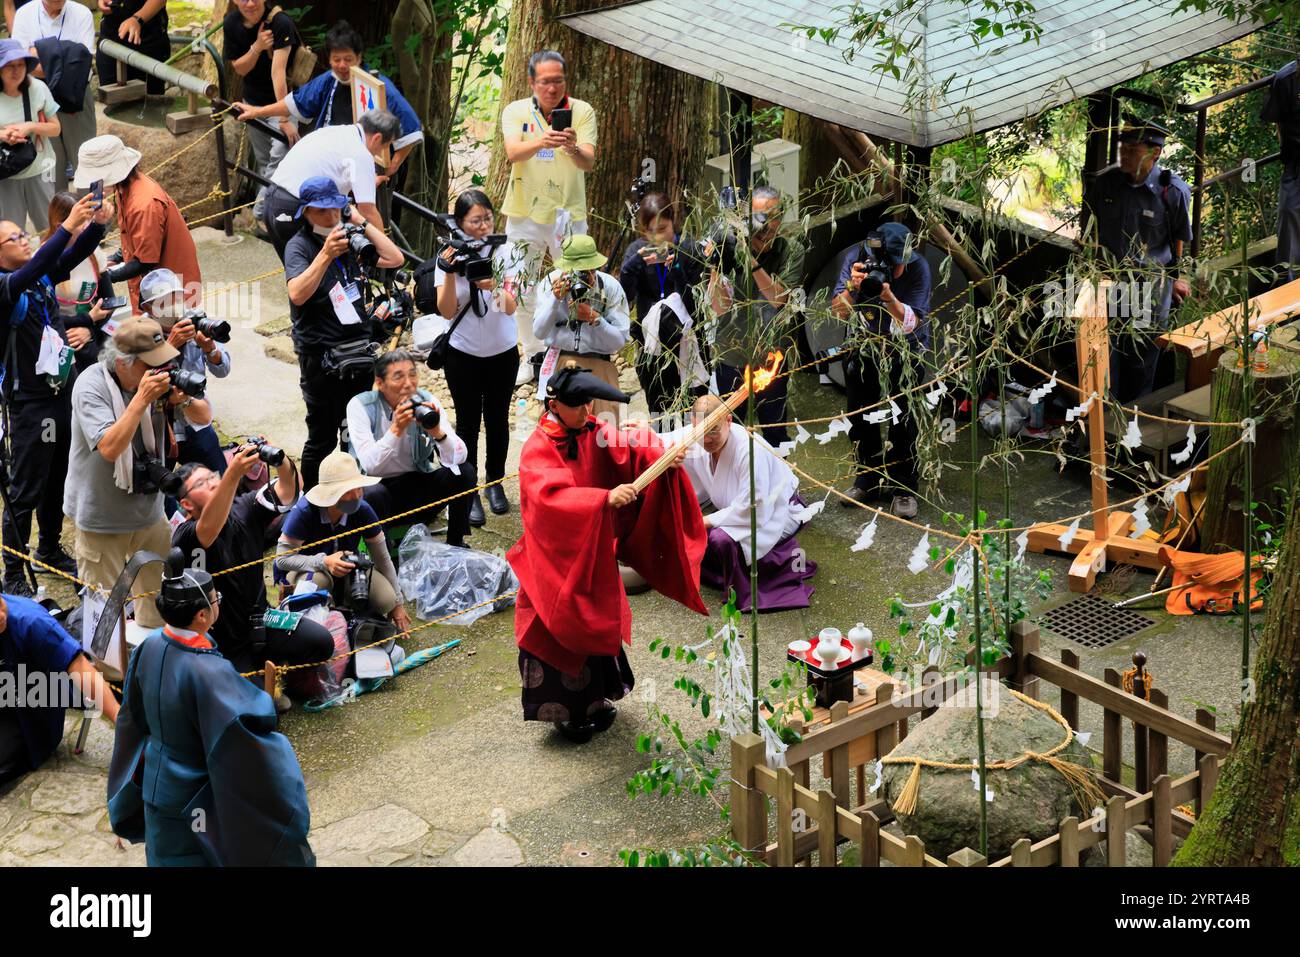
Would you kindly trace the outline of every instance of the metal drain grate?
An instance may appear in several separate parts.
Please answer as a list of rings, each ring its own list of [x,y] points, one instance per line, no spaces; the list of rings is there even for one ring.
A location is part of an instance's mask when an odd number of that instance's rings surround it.
[[[1102,648],[1132,636],[1157,622],[1132,610],[1114,608],[1111,602],[1091,594],[1085,594],[1047,612],[1041,619],[1042,626],[1056,634],[1089,648]]]

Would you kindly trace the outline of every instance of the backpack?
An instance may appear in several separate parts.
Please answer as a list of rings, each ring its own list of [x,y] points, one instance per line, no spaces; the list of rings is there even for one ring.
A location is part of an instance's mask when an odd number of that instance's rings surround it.
[[[295,33],[297,37],[298,45],[292,51],[286,70],[286,80],[291,89],[299,88],[309,82],[315,74],[318,63],[318,57],[302,39],[295,22]],[[284,12],[281,6],[275,5],[267,15],[267,22],[273,21],[274,17],[279,13]]]

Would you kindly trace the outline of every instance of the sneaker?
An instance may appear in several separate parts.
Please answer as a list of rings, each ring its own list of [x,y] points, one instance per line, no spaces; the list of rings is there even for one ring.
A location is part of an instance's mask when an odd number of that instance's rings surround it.
[[[274,702],[277,713],[281,714],[289,712],[292,708],[292,700],[284,693],[277,695]]]
[[[906,495],[898,495],[893,497],[890,510],[894,516],[904,518],[914,518],[918,513],[918,504],[915,497]]]
[[[38,549],[34,556],[35,560],[40,562],[68,575],[77,575],[77,566],[75,560],[60,547],[56,547],[54,551],[46,552]],[[50,574],[49,570],[36,565],[35,569],[38,574]]]
[[[516,387],[524,386],[530,383],[534,380],[534,368],[531,362],[523,361],[519,368],[516,379]]]
[[[3,586],[3,593],[13,596],[29,598],[34,598],[34,593],[26,576],[20,572],[12,575],[7,574],[4,579]]]
[[[829,375],[825,373],[819,373],[819,384],[824,385],[832,385],[833,381]]]

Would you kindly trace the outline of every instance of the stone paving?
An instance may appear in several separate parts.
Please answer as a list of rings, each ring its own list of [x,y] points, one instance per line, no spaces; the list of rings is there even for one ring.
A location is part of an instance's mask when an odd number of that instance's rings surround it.
[[[710,801],[690,795],[665,799],[627,796],[627,778],[648,763],[635,749],[637,735],[659,729],[657,706],[679,719],[689,740],[707,726],[671,685],[685,669],[646,650],[651,638],[699,642],[707,621],[655,594],[632,597],[633,643],[629,653],[639,683],[612,729],[583,747],[570,746],[547,727],[520,722],[511,612],[487,616],[468,628],[437,626],[409,639],[408,652],[459,636],[464,645],[349,705],[319,714],[292,711],[280,724],[295,746],[306,777],[314,827],[310,838],[321,865],[412,866],[598,865],[616,863],[620,848],[681,846],[714,839],[723,831]],[[78,719],[69,719],[68,733],[55,759],[0,795],[0,865],[143,865],[143,846],[122,846],[108,830],[104,800],[112,729],[96,720],[83,755],[70,754]],[[833,623],[845,630],[861,619],[882,635],[894,628],[885,613],[889,598],[900,590],[908,601],[928,599],[948,584],[940,572],[902,575],[918,534],[884,523],[870,552],[849,553],[865,516],[831,503],[799,539],[820,564],[812,609],[763,616],[759,637],[763,680],[777,675],[786,643]],[[1105,667],[1123,668],[1139,646],[1150,654],[1152,669],[1175,711],[1190,718],[1199,704],[1218,707],[1223,725],[1231,721],[1241,626],[1233,619],[1168,619],[1161,610],[1149,612],[1157,627],[1098,652],[1080,649],[1085,671],[1098,676]],[[234,436],[259,431],[296,454],[305,436],[296,367],[268,354],[268,339],[253,330],[285,308],[282,276],[263,282],[261,316],[235,325],[233,376],[210,383],[223,432]],[[1045,456],[1032,456],[1016,475],[1016,519],[1046,519],[1087,509],[1088,492],[1081,479],[1058,475]],[[208,282],[231,282],[267,271],[268,247],[247,236],[232,244],[214,230],[196,230]],[[846,439],[823,446],[807,442],[797,454],[801,467],[828,480],[844,474],[850,459]],[[842,408],[841,396],[802,376],[792,385],[791,406],[805,417],[833,414]],[[519,537],[518,507],[475,531],[470,544],[485,551],[505,550]],[[1047,606],[1065,601],[1065,561],[1031,554],[1030,567],[1052,569],[1057,587]],[[949,506],[964,511],[967,474],[955,471],[945,482]],[[1101,710],[1087,704],[1080,710],[1083,729],[1100,732]],[[1171,747],[1171,771],[1188,769],[1191,755]],[[1148,587],[1151,578],[1140,574],[1122,588],[1133,594]],[[925,504],[920,521],[939,523],[937,506]],[[1044,648],[1053,655],[1064,642],[1044,635]],[[512,443],[508,473],[516,467],[519,445]],[[517,503],[517,482],[506,483],[510,501]],[[705,592],[710,607],[719,607],[719,595]],[[997,502],[985,505],[997,517]]]

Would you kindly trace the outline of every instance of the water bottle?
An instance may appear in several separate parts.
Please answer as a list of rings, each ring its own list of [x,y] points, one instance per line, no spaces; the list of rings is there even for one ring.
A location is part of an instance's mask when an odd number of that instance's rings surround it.
[[[527,413],[527,399],[521,398],[516,401],[514,430],[516,440],[522,444],[528,440],[533,430],[533,425]]]

